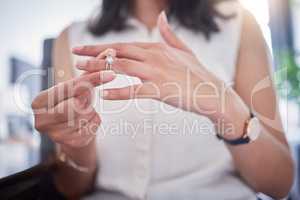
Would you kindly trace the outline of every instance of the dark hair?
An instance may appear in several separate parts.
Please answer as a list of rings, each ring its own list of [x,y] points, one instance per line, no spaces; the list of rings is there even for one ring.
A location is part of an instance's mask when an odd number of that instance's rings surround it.
[[[216,33],[220,31],[218,26],[215,20],[215,17],[226,19],[232,16],[225,16],[218,12],[215,8],[215,4],[224,1],[230,1],[228,0],[169,0],[169,6],[167,12],[168,17],[170,20],[175,19],[183,26],[193,31],[198,32],[202,32],[208,39],[212,33]],[[95,18],[90,21],[89,27],[89,31],[96,36],[100,36],[110,31],[121,31],[129,27],[126,22],[131,13],[130,13],[132,6],[133,0],[103,0],[102,5],[101,11]]]

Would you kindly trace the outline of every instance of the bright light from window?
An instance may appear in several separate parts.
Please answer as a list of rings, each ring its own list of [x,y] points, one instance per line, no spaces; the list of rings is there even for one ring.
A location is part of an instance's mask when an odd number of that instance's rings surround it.
[[[269,22],[269,13],[268,0],[240,0],[241,2],[244,6],[247,9],[251,12],[252,12],[254,16],[255,16],[258,21],[259,24],[268,24]]]
[[[244,7],[252,13],[256,19],[262,30],[267,43],[271,50],[271,35],[269,26],[269,19],[270,21],[269,14],[269,9],[268,0],[240,0],[240,1]]]

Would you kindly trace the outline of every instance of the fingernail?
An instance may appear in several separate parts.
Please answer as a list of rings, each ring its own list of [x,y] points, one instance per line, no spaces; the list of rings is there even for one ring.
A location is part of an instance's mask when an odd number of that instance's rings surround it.
[[[80,68],[81,67],[85,67],[87,63],[87,60],[79,60],[76,64],[76,66]]]
[[[100,93],[100,98],[106,99],[104,98],[108,97],[109,93],[107,90],[106,90],[101,90]]]
[[[161,16],[164,21],[168,24],[168,21],[167,16],[165,11],[162,11]]]
[[[170,25],[169,24],[167,16],[165,11],[162,11],[160,15],[161,20],[159,20],[160,22],[159,21],[160,24],[159,25],[163,28],[167,29],[171,29]]]
[[[75,51],[81,51],[83,48],[83,46],[78,46],[80,47],[73,47],[72,49],[73,53]]]
[[[100,73],[100,77],[103,82],[107,82],[112,80],[114,79],[116,75],[114,71],[110,70],[104,70],[106,71],[101,71]]]

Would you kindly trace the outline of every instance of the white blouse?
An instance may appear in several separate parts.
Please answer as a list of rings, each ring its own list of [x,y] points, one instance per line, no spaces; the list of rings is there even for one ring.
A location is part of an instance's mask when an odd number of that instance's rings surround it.
[[[102,120],[102,125],[98,132],[98,146],[99,172],[97,176],[97,185],[99,192],[88,198],[95,199],[115,200],[122,199],[186,200],[207,199],[256,199],[255,193],[239,176],[234,166],[231,155],[223,142],[216,138],[213,124],[207,117],[184,111],[154,100],[146,99],[115,101],[105,101],[95,96],[94,106]],[[222,31],[212,35],[211,40],[206,40],[202,34],[193,32],[173,22],[171,25],[177,34],[194,52],[201,62],[205,66],[212,72],[229,84],[234,83],[235,69],[239,46],[242,18],[241,6],[234,1],[218,5],[221,12],[228,14],[235,13],[235,17],[229,20],[216,19]],[[162,41],[161,37],[157,28],[150,32],[141,23],[134,19],[128,21],[134,28],[120,32],[110,32],[100,37],[95,37],[88,32],[85,22],[74,23],[70,27],[69,32],[70,46],[74,46],[90,44],[99,44],[119,42],[131,42],[135,41],[152,42]],[[114,81],[96,89],[104,88],[123,87],[140,82],[138,78],[119,75]],[[75,74],[79,76],[81,72],[74,68]],[[83,58],[74,56],[74,62]]]

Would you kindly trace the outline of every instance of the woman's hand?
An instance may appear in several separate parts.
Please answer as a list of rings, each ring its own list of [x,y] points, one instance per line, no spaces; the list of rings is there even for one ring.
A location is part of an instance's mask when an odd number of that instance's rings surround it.
[[[32,103],[32,108],[34,113],[35,123],[35,128],[40,132],[49,136],[56,143],[69,148],[77,148],[86,146],[95,138],[97,130],[100,124],[100,118],[99,116],[91,105],[92,93],[92,89],[96,86],[114,79],[114,72],[110,71],[104,71],[102,72],[97,72],[83,75],[79,77],[59,84],[47,90],[43,91],[36,97]]]
[[[233,124],[235,129],[233,137],[238,137],[242,135],[244,123],[249,116],[249,111],[245,105],[232,89],[224,87],[226,85],[211,73],[201,64],[193,53],[172,31],[169,26],[164,13],[162,13],[158,20],[158,25],[162,36],[167,44],[157,43],[122,43],[92,46],[86,46],[72,49],[75,54],[96,57],[88,61],[77,63],[77,68],[90,72],[105,70],[105,59],[99,59],[99,55],[107,49],[112,48],[116,50],[116,58],[113,64],[113,69],[118,72],[133,76],[139,77],[143,82],[142,84],[131,86],[125,88],[111,89],[103,91],[102,98],[109,100],[116,100],[136,98],[151,98],[156,99],[176,107],[208,116],[217,124],[219,120],[224,121],[226,127],[231,129]],[[220,130],[219,133],[225,135],[226,130]],[[224,103],[224,96],[229,97],[228,101]],[[231,127],[228,127],[229,123],[233,123]],[[227,109],[225,113],[223,109]]]
[[[197,84],[206,83],[213,81],[220,85],[221,81],[218,80],[202,66],[190,49],[171,31],[167,22],[164,14],[159,17],[158,23],[161,33],[167,44],[159,43],[121,43],[74,48],[74,54],[93,56],[96,58],[86,61],[77,63],[77,68],[90,72],[105,70],[106,62],[102,54],[109,48],[115,49],[117,56],[113,64],[113,70],[122,73],[133,76],[139,77],[143,82],[142,84],[124,88],[105,90],[103,98],[113,100],[137,98],[152,98],[157,99],[172,105],[178,107],[188,110],[192,102],[192,96],[195,90]]]

